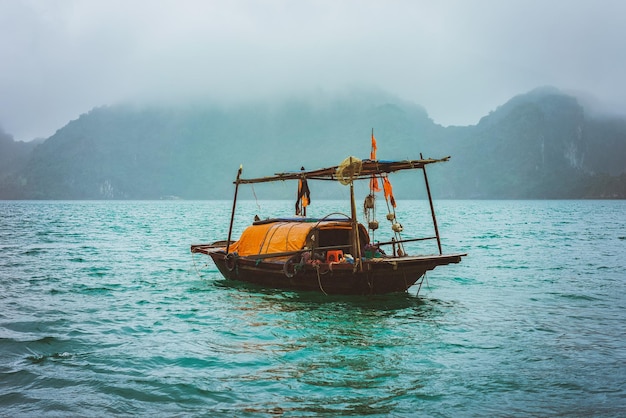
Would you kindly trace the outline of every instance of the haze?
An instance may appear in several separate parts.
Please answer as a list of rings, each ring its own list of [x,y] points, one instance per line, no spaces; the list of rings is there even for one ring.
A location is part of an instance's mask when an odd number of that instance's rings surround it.
[[[228,102],[304,92],[330,92],[355,87],[376,87],[424,106],[435,122],[445,125],[471,125],[513,96],[547,84],[591,97],[607,112],[626,114],[626,48],[625,1],[448,0],[444,1],[199,1],[184,0],[164,1],[0,0],[0,126],[18,141],[48,136],[92,107],[126,101],[163,102],[212,98]]]

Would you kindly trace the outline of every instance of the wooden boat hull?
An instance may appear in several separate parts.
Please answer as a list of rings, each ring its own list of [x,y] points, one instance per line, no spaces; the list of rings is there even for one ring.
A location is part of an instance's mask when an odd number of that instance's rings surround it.
[[[252,257],[234,257],[231,253],[228,258],[225,252],[197,245],[192,247],[192,252],[206,254],[210,256],[223,276],[228,279],[237,280],[274,288],[318,291],[329,294],[348,294],[352,295],[383,294],[405,291],[416,283],[427,271],[438,266],[461,262],[462,254],[394,257],[364,260],[362,270],[349,263],[294,264],[285,259],[256,259]]]

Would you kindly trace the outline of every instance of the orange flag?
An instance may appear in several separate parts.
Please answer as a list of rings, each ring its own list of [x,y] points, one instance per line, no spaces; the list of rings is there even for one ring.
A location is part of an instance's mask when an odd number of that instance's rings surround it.
[[[371,142],[371,150],[370,159],[373,161],[377,160],[376,159],[377,144],[373,133],[372,131]]]
[[[372,175],[370,182],[370,190],[374,192],[380,192],[381,190],[379,186],[378,179],[375,175]]]
[[[395,208],[396,206],[395,198],[394,198],[392,190],[392,186],[387,177],[383,177],[383,184],[385,199],[389,199],[393,207]]]
[[[371,150],[370,159],[373,161],[377,160],[376,159],[377,145],[372,129],[371,142]],[[373,192],[380,192],[380,189],[377,177],[373,174],[370,181],[370,190]]]

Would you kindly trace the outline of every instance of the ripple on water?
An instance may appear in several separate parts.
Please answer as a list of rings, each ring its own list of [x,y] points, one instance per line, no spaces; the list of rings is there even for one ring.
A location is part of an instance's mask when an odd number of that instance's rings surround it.
[[[117,415],[330,416],[414,416],[516,415],[619,416],[626,407],[625,287],[623,257],[626,250],[626,225],[615,220],[626,219],[624,202],[536,202],[442,201],[437,203],[445,249],[469,253],[462,263],[429,272],[417,298],[413,287],[407,294],[367,297],[326,296],[320,293],[278,291],[222,279],[212,262],[189,254],[189,244],[225,238],[232,202],[0,202],[0,223],[0,284],[0,408],[6,416],[72,415],[87,416]],[[234,222],[237,234],[255,214],[281,207],[285,202],[244,202]],[[423,223],[410,209],[425,202],[400,202],[398,211],[406,231]],[[329,207],[340,207],[337,202],[320,202]]]

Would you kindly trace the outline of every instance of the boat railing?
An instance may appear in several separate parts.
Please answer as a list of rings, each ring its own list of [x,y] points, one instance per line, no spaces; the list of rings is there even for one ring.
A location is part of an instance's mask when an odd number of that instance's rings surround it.
[[[375,245],[379,247],[383,245],[392,245],[393,250],[393,256],[396,257],[398,253],[397,245],[409,242],[414,242],[437,239],[438,241],[438,236],[433,236],[431,237],[426,237],[406,239],[396,240],[395,238],[390,241],[384,242],[378,242],[373,245]]]
[[[373,244],[377,246],[386,245],[393,245],[401,243],[413,242],[437,239],[436,235],[431,237],[428,237],[416,238],[397,240],[393,239],[391,241],[381,242],[376,242]]]

